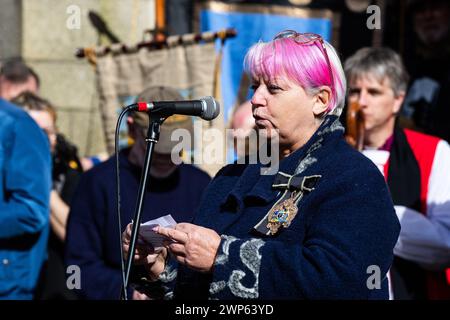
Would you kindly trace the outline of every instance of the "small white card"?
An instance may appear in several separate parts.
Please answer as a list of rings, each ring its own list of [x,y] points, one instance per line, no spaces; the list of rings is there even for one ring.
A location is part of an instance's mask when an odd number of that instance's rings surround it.
[[[169,215],[163,216],[153,220],[148,221],[140,225],[139,232],[139,237],[143,239],[146,242],[152,245],[155,250],[161,249],[163,246],[163,241],[167,239],[165,236],[158,234],[153,231],[153,227],[160,226],[167,228],[174,228],[177,223],[169,213]],[[138,243],[143,244],[144,242],[138,239]]]

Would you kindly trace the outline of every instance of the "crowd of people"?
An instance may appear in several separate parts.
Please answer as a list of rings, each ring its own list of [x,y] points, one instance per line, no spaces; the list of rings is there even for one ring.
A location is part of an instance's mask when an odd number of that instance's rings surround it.
[[[171,214],[177,223],[174,228],[156,227],[154,232],[165,237],[164,246],[156,250],[142,239],[137,243],[128,295],[133,300],[166,299],[381,299],[408,300],[450,299],[450,156],[448,116],[448,88],[450,77],[450,6],[446,1],[419,2],[411,6],[417,39],[414,65],[388,47],[361,48],[342,63],[334,47],[317,34],[284,30],[267,42],[260,42],[249,48],[244,63],[254,91],[251,99],[235,109],[231,123],[232,129],[241,129],[233,138],[245,140],[251,130],[265,132],[268,140],[276,134],[279,145],[278,172],[266,175],[262,164],[231,164],[222,168],[212,180],[209,175],[194,165],[172,163],[171,153],[176,144],[170,138],[173,131],[181,127],[193,133],[191,117],[185,116],[170,117],[162,124],[160,141],[155,146],[148,187],[144,191],[143,222]],[[118,230],[114,156],[93,166],[57,128],[57,107],[40,95],[40,76],[20,58],[2,62],[0,77],[0,299],[74,300],[79,299],[121,299],[123,259],[129,255],[132,221],[144,160],[149,117],[145,113],[133,112],[127,118],[128,131],[132,144],[119,152],[123,230]],[[363,121],[362,151],[346,143],[344,123],[347,116],[344,105],[357,104]],[[136,97],[136,101],[183,100],[178,90],[167,87],[148,87]],[[67,266],[80,267],[81,282],[78,288],[67,287]],[[380,274],[379,280],[368,286],[368,270],[375,267]],[[247,146],[240,158],[257,151],[257,146]]]
[[[57,113],[52,103],[39,95],[39,76],[20,59],[13,59],[3,64],[0,77],[2,128],[1,168],[2,186],[0,247],[1,257],[0,298],[5,299],[73,300],[78,299],[116,299],[120,298],[121,274],[119,235],[117,229],[118,222],[115,214],[115,166],[112,158],[91,168],[84,166],[76,147],[59,132],[56,125]],[[165,122],[161,128],[161,138],[155,149],[150,174],[149,188],[145,191],[145,201],[148,205],[142,218],[149,220],[170,213],[177,222],[187,222],[191,220],[202,194],[210,179],[208,174],[192,165],[184,164],[176,165],[171,162],[171,152],[176,143],[170,140],[171,133],[178,127],[193,131],[191,117],[184,116]],[[133,145],[119,152],[122,189],[122,220],[128,222],[132,219],[144,158],[146,130],[149,122],[146,114],[136,112],[128,118],[129,135],[134,141]],[[137,97],[138,101],[181,100],[182,96],[177,90],[163,87],[150,87]],[[81,290],[69,290],[66,280],[68,265],[77,265],[82,269]],[[130,297],[141,299],[147,297],[130,287]],[[134,284],[141,287],[145,284]]]

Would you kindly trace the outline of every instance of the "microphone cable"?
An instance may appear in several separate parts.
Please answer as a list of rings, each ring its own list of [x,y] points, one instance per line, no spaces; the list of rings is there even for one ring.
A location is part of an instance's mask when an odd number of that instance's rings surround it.
[[[123,300],[128,300],[127,290],[125,278],[124,251],[123,253],[122,233],[121,212],[120,207],[121,203],[120,180],[119,152],[119,141],[120,125],[124,116],[131,110],[133,109],[134,105],[131,105],[123,109],[118,118],[116,126],[115,135],[115,150],[116,172],[116,197],[117,201],[116,204],[118,224],[119,233],[120,255],[121,263],[122,285],[122,289],[119,297],[125,299]]]

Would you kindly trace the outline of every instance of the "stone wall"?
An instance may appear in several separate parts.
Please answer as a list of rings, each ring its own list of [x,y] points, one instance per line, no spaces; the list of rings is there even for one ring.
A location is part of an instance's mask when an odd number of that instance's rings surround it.
[[[124,43],[136,43],[142,39],[143,30],[154,28],[154,0],[0,0],[0,55],[1,59],[20,55],[34,68],[41,78],[41,95],[51,101],[57,106],[58,116],[57,124],[61,132],[78,146],[81,155],[91,155],[105,152],[105,146],[98,106],[98,99],[96,91],[95,68],[84,59],[79,59],[74,56],[76,48],[110,44],[106,36],[100,36],[89,20],[88,15],[89,11],[93,11],[103,18],[114,35]]]
[[[20,55],[21,51],[21,43],[20,39],[21,35],[21,1],[13,0],[0,0],[0,60],[5,58],[12,57]]]

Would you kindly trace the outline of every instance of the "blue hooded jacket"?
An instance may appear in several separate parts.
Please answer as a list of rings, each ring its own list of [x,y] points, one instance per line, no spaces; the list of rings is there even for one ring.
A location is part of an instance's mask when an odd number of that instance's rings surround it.
[[[0,99],[0,244],[0,299],[33,299],[33,294],[42,265],[46,258],[46,250],[49,226],[49,194],[51,187],[51,160],[48,140],[44,133],[27,113],[4,100]]]

